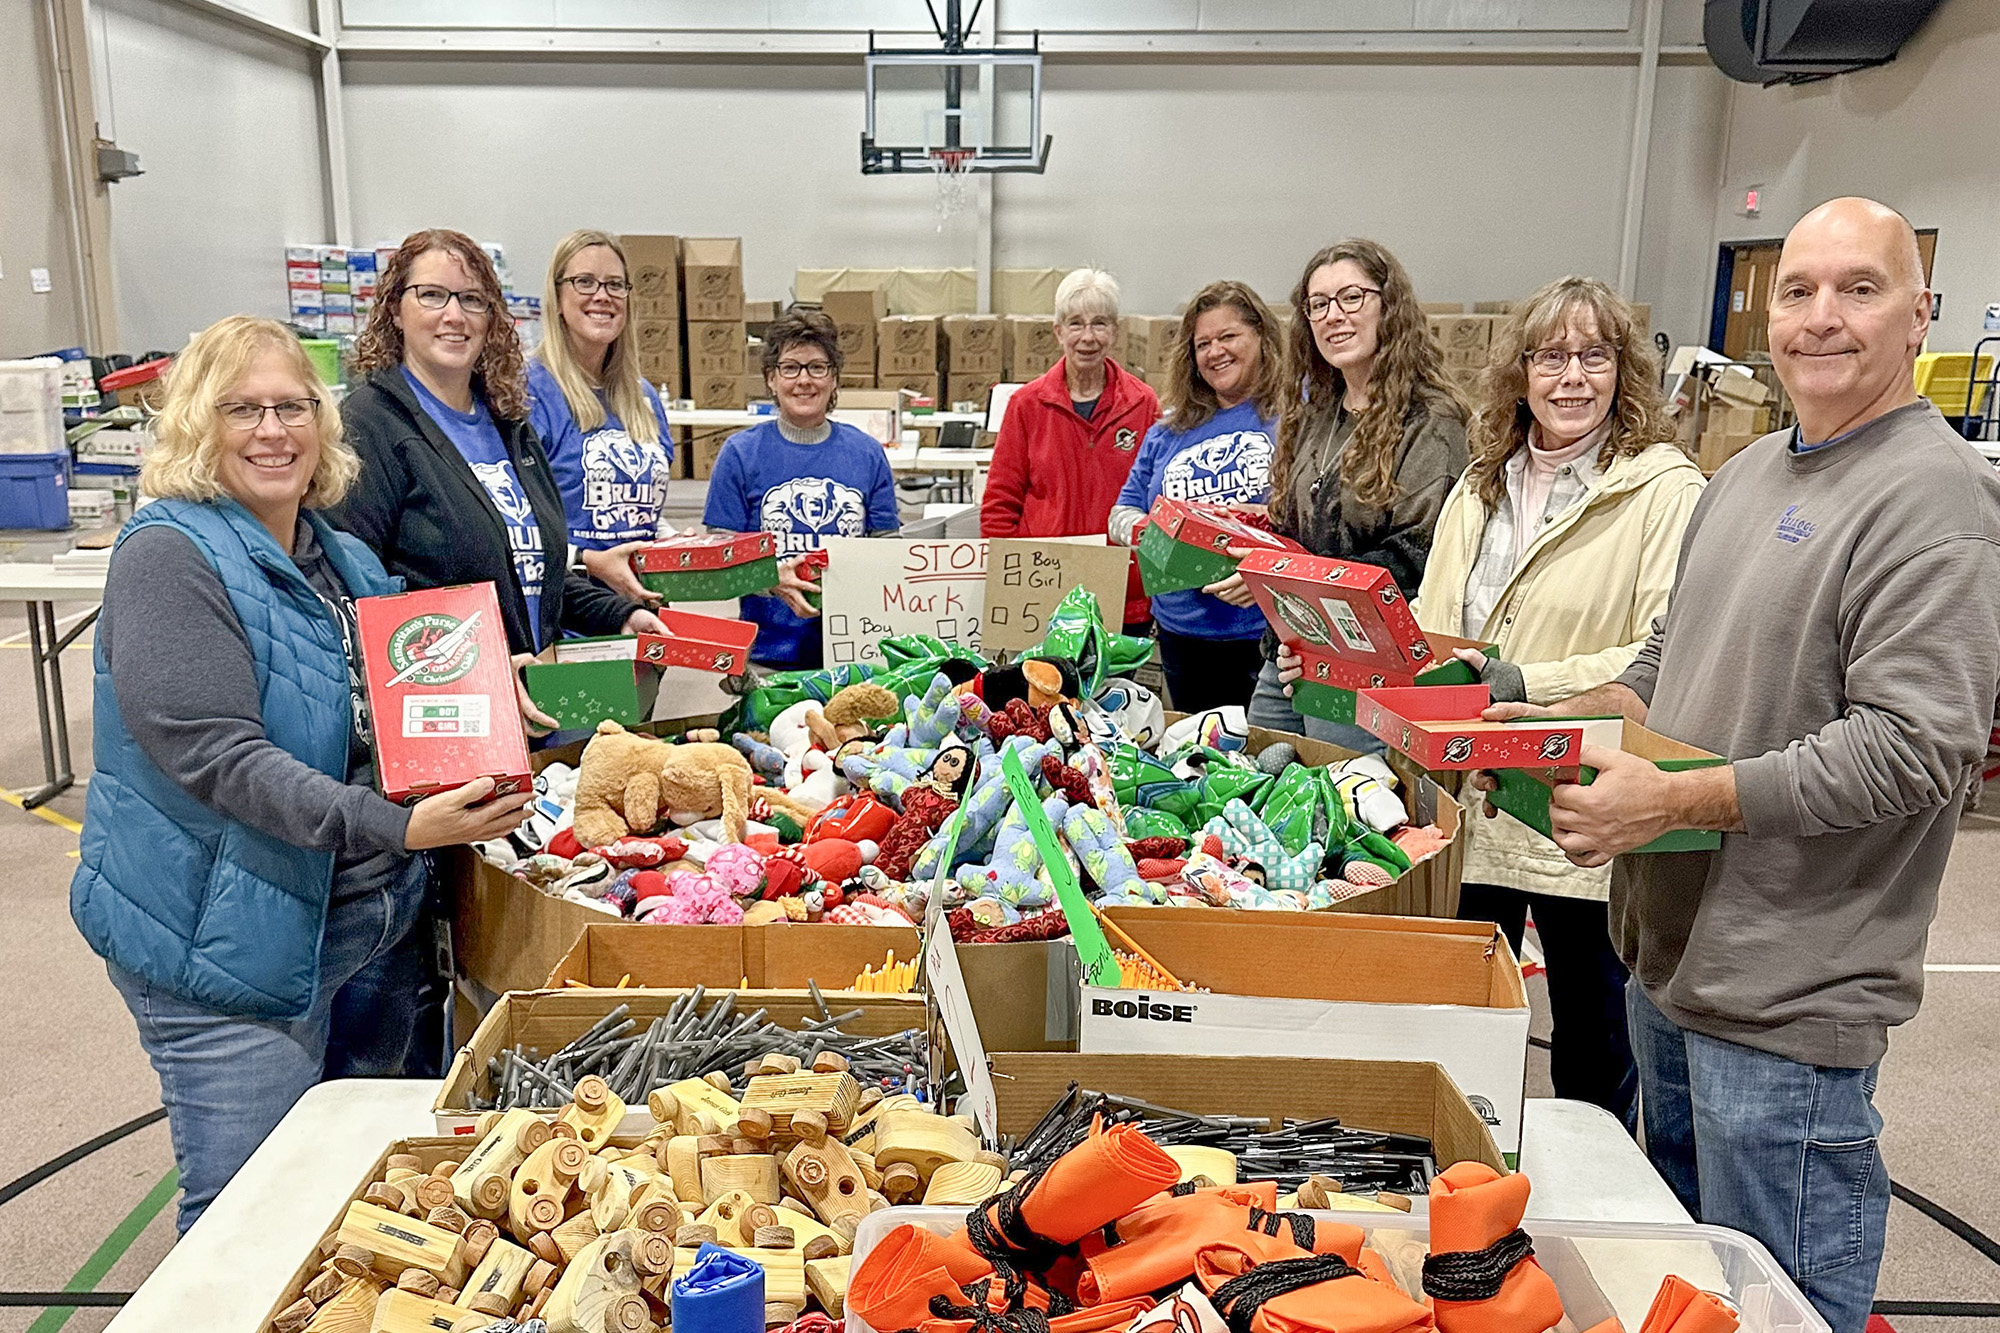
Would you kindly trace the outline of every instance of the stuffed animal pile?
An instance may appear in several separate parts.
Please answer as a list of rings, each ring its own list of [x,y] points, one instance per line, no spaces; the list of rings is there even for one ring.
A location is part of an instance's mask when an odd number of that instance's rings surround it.
[[[1007,667],[918,635],[881,643],[881,663],[771,676],[755,686],[729,718],[727,744],[714,732],[692,732],[678,744],[601,724],[575,770],[551,764],[538,779],[539,797],[521,831],[483,849],[488,858],[553,894],[632,920],[674,923],[809,921],[899,925],[923,921],[932,894],[941,890],[956,936],[974,940],[1047,935],[1037,918],[1056,910],[1056,890],[1036,832],[1052,842],[1086,894],[1101,905],[1186,905],[1317,910],[1391,882],[1448,842],[1438,829],[1409,823],[1394,771],[1372,755],[1314,769],[1282,742],[1250,755],[1242,708],[1214,709],[1167,726],[1158,697],[1113,670],[1132,668],[1145,642],[1104,633],[1091,594],[1077,589],[1060,606],[1049,638]],[[1037,804],[1024,809],[1003,777],[1003,756],[1012,752],[1032,783]]]

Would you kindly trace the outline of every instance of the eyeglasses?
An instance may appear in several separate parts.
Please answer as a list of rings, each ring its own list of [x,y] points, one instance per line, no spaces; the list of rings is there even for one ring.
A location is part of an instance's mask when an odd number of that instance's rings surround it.
[[[246,402],[226,402],[218,405],[218,411],[229,427],[241,431],[253,431],[260,426],[266,412],[273,413],[282,426],[291,427],[305,426],[317,418],[321,401],[316,398],[300,398],[269,404]]]
[[[612,298],[621,299],[627,296],[634,285],[623,278],[600,279],[593,275],[581,274],[560,279],[558,284],[570,284],[579,295],[589,296],[601,291]]]
[[[479,316],[488,314],[495,308],[492,299],[481,291],[456,291],[440,286],[424,284],[405,287],[405,293],[413,296],[423,308],[438,310],[445,308],[453,299],[457,300],[462,310],[468,315]]]
[[[1209,339],[1198,339],[1193,344],[1192,351],[1198,356],[1212,348],[1233,352],[1246,335],[1241,331],[1232,330]]]
[[[1561,348],[1540,348],[1527,353],[1525,359],[1537,374],[1545,378],[1555,378],[1565,374],[1573,358],[1586,373],[1597,374],[1609,370],[1616,364],[1617,348],[1607,344],[1595,344],[1575,352]]]
[[[1083,317],[1077,316],[1063,320],[1062,327],[1066,330],[1073,333],[1088,331],[1109,334],[1115,330],[1117,321],[1106,317]]]
[[[828,361],[817,361],[802,363],[786,361],[778,363],[776,370],[780,378],[787,381],[797,380],[802,374],[810,381],[823,381],[831,377],[833,368]]]
[[[1354,314],[1361,310],[1370,295],[1380,296],[1380,289],[1351,285],[1339,290],[1330,297],[1317,294],[1308,297],[1305,303],[1305,312],[1309,320],[1316,321],[1324,319],[1336,304],[1343,313]]]

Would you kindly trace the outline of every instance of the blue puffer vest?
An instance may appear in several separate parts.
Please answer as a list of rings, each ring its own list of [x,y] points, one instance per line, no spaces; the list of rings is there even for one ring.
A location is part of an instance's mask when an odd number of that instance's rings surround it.
[[[72,916],[91,948],[118,966],[183,999],[232,1014],[277,1019],[302,1017],[314,1003],[335,856],[290,845],[200,803],[149,760],[123,724],[101,640],[94,654],[94,765],[71,900]],[[345,778],[352,721],[348,673],[340,629],[291,559],[256,518],[233,499],[206,503],[163,499],[147,506],[126,525],[119,542],[146,525],[167,525],[189,537],[219,575],[252,651],[266,738],[323,774]],[[317,540],[352,596],[361,597],[401,590],[365,545],[309,514]]]

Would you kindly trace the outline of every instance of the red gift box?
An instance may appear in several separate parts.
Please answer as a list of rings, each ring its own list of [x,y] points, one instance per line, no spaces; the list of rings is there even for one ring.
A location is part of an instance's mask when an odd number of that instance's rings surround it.
[[[1257,551],[1241,560],[1238,570],[1282,642],[1345,661],[1396,684],[1407,683],[1434,664],[1435,654],[1388,569],[1354,561],[1283,552]]]
[[[1280,552],[1304,553],[1301,546],[1266,529],[1255,526],[1226,508],[1171,499],[1164,496],[1156,500],[1149,513],[1149,523],[1177,541],[1220,553],[1231,547],[1249,547]]]
[[[1364,689],[1358,692],[1356,720],[1359,725],[1429,771],[1533,768],[1577,764],[1585,731],[1579,720],[1526,719],[1512,722],[1489,722],[1479,716],[1491,703],[1490,691],[1483,685]]]
[[[631,556],[632,567],[640,575],[723,569],[775,556],[775,537],[767,532],[750,533],[697,534],[670,538],[644,545]]]
[[[637,634],[637,661],[656,666],[680,666],[725,675],[736,675],[744,672],[757,631],[755,624],[738,619],[715,617],[664,607],[655,612],[668,631],[666,635]]]
[[[485,777],[494,778],[496,796],[529,789],[532,778],[507,639],[493,585],[489,582],[357,599],[356,609],[373,730],[378,785],[388,800],[405,803]]]

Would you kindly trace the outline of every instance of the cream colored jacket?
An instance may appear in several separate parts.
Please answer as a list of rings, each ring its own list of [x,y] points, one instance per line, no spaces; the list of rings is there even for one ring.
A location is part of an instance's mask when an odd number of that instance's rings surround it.
[[[1583,499],[1537,535],[1513,573],[1486,625],[1474,637],[1497,644],[1499,657],[1521,666],[1529,703],[1550,704],[1610,682],[1631,664],[1669,600],[1684,530],[1705,482],[1696,464],[1668,441],[1612,463]],[[1574,867],[1544,836],[1502,813],[1491,820],[1474,814],[1463,879],[1552,895],[1608,900],[1609,870]],[[1425,631],[1461,636],[1465,586],[1480,547],[1488,510],[1461,478],[1440,513],[1415,612]]]

